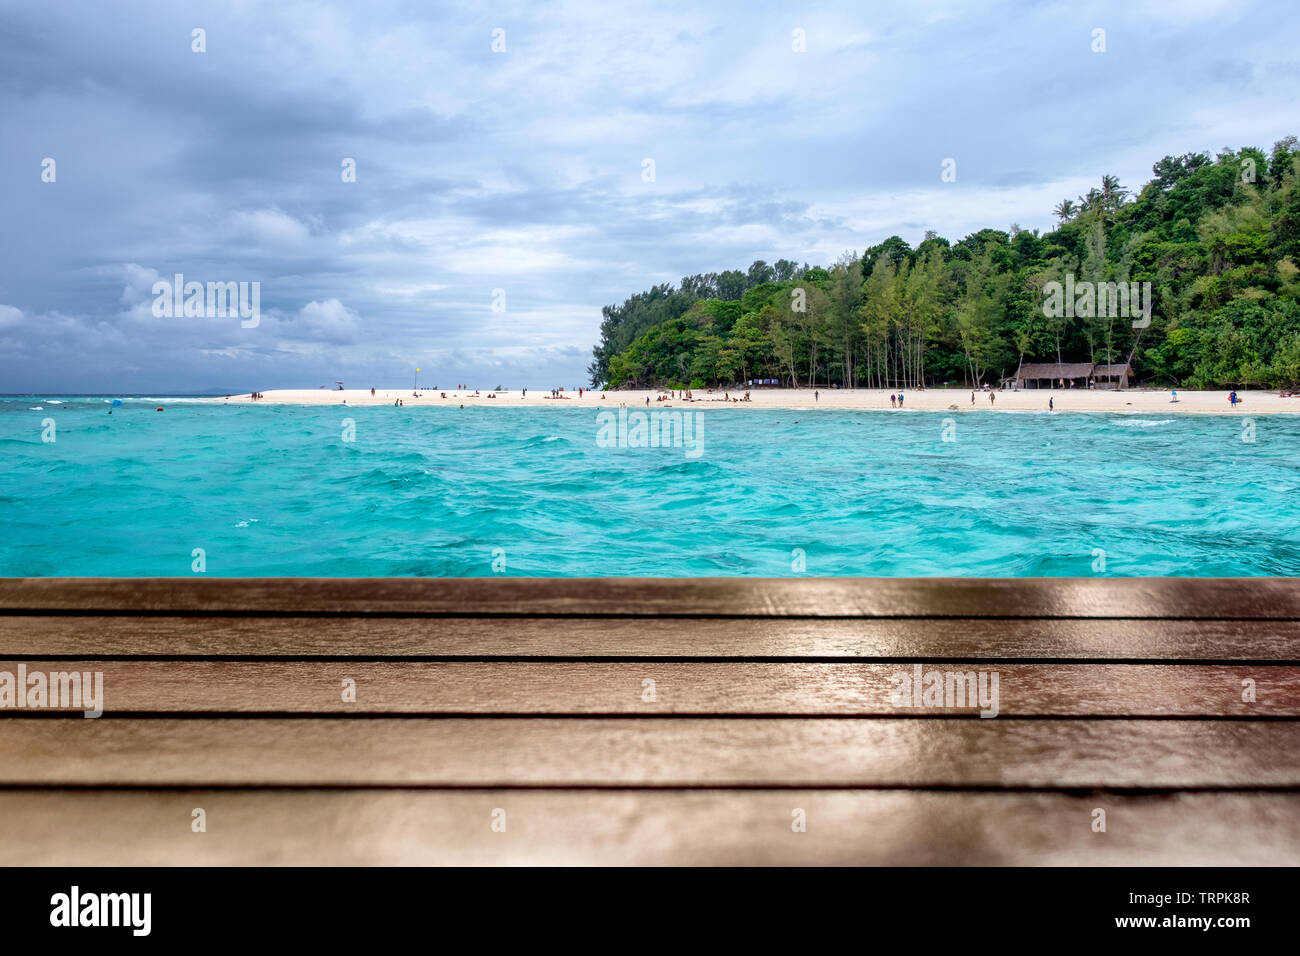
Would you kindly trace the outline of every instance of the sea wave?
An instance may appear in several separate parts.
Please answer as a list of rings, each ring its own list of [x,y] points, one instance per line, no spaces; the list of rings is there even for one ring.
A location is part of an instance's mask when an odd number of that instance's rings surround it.
[[[595,576],[692,577],[712,575],[917,576],[1090,576],[1097,548],[1107,553],[1106,575],[1240,576],[1300,574],[1300,528],[1294,520],[1300,419],[1277,417],[1247,454],[1224,454],[1239,425],[1216,416],[1136,417],[1027,412],[962,418],[953,441],[943,441],[940,418],[860,411],[806,415],[783,410],[714,408],[698,447],[607,449],[596,444],[591,415],[530,408],[473,418],[436,407],[417,417],[333,406],[240,406],[145,398],[109,419],[96,396],[62,406],[57,442],[42,443],[38,417],[21,414],[31,396],[0,410],[0,576],[188,576],[192,549],[202,546],[224,576]],[[356,419],[355,440],[343,439],[339,421],[346,415]],[[492,566],[499,550],[505,571]]]

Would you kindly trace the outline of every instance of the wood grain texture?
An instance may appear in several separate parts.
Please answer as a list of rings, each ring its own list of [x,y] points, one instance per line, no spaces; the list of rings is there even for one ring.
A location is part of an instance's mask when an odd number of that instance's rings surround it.
[[[238,786],[267,785],[565,786],[1012,787],[1065,789],[1091,788],[1300,787],[1300,722],[1269,721],[845,718],[550,717],[474,718],[98,718],[9,719],[0,724],[0,785]]]
[[[1294,864],[1300,857],[1300,793],[1181,793],[1150,795],[901,791],[232,791],[126,791],[0,790],[0,865],[98,866],[281,865],[1109,865],[1249,866]],[[1099,807],[1107,813],[1107,832],[1092,833],[1093,811]],[[207,833],[192,833],[192,810],[206,811]],[[506,811],[506,832],[489,830],[493,809]],[[805,810],[807,832],[792,832],[792,810]]]
[[[889,715],[930,717],[979,713],[977,701],[962,699],[963,706],[917,709],[909,694],[897,700],[898,674],[914,679],[914,666],[906,663],[599,662],[111,661],[33,661],[24,662],[29,673],[102,673],[105,713],[414,714],[546,714]],[[979,670],[998,673],[997,713],[1003,716],[1103,716],[1300,717],[1300,666],[1009,664],[993,662],[967,665],[923,665],[923,671],[970,673]],[[0,660],[0,672],[18,674],[19,662]],[[33,711],[0,708],[0,721]],[[354,699],[344,700],[344,680],[354,681]],[[1252,682],[1253,700],[1243,701],[1245,682]]]
[[[1300,580],[1292,578],[1035,578],[1013,579],[939,578],[820,578],[790,579],[740,578],[657,579],[619,578],[327,579],[141,578],[0,578],[0,612],[31,611],[233,613],[301,612],[351,614],[650,616],[967,617],[1010,618],[1052,617],[1300,620]]]
[[[1291,864],[1300,858],[1300,587],[1297,579],[379,579],[0,579],[0,671],[102,671],[107,717],[0,709],[0,864],[892,864]],[[913,708],[892,701],[893,677],[916,660],[926,669],[999,672],[998,718],[978,719],[971,708]],[[190,832],[192,808],[208,812],[208,833]],[[491,832],[492,809],[508,811],[507,833]],[[807,833],[790,831],[792,809],[807,811]],[[1095,808],[1107,810],[1107,832],[1091,831]],[[343,701],[343,679],[356,680],[357,701]],[[1254,701],[1243,700],[1243,681],[1254,681]]]
[[[285,657],[352,657],[399,660],[438,657],[543,659],[561,657],[688,658],[884,658],[900,660],[993,659],[1254,661],[1300,661],[1300,621],[1175,621],[1157,620],[916,618],[912,619],[706,618],[536,618],[230,617],[47,615],[0,615],[0,657],[76,656]]]

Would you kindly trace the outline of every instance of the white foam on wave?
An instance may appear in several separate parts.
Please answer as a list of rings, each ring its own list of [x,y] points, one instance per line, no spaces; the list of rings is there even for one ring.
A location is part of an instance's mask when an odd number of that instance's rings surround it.
[[[1113,424],[1124,427],[1148,428],[1161,426],[1173,423],[1174,419],[1151,420],[1149,419],[1130,419],[1126,420],[1115,421]]]

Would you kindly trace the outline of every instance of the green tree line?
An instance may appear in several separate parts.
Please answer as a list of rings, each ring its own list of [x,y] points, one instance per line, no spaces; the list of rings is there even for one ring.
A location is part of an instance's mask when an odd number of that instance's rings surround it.
[[[1110,174],[1086,194],[1057,204],[1053,231],[983,229],[953,244],[929,231],[916,248],[894,235],[860,255],[849,251],[828,267],[756,261],[747,269],[687,276],[678,285],[662,284],[603,310],[602,335],[589,370],[593,386],[732,386],[756,378],[776,379],[791,387],[894,387],[995,383],[1026,362],[1131,362],[1139,382],[1192,388],[1300,386],[1300,144],[1290,135],[1266,153],[1254,147],[1165,157],[1153,165],[1154,177],[1135,196]],[[1136,328],[1128,317],[1055,317],[1044,306],[1044,287],[1069,275],[1079,282],[1150,282],[1154,307],[1149,327]]]

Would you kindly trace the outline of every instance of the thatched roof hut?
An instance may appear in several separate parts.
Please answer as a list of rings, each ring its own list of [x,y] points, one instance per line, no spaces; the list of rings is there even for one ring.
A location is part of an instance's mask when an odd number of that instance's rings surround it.
[[[1021,365],[1016,377],[1016,388],[1041,388],[1068,387],[1072,384],[1081,387],[1086,387],[1095,367],[1092,363],[1041,363]]]
[[[1131,366],[1127,363],[1122,364],[1096,365],[1093,372],[1093,377],[1098,388],[1111,389],[1124,389],[1128,387],[1130,377],[1132,373]]]

